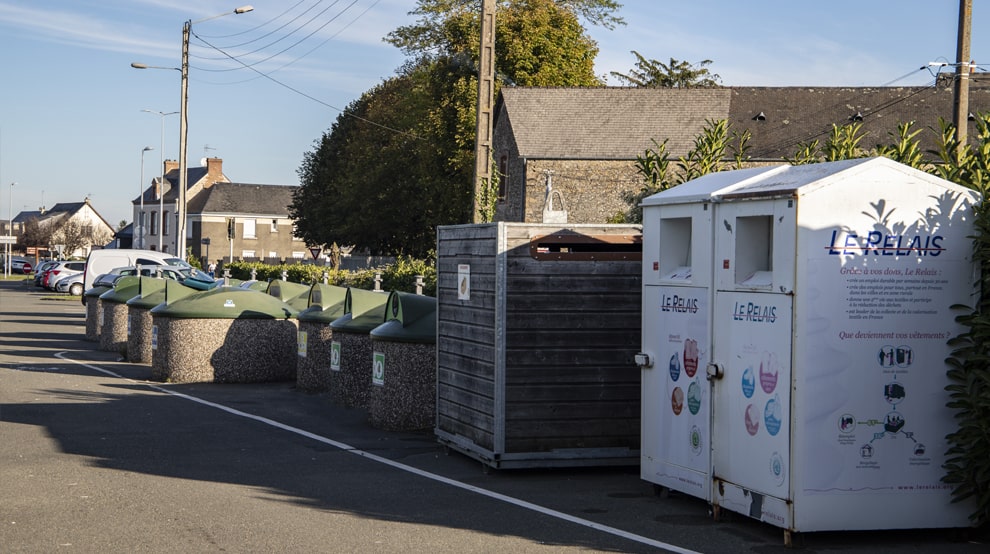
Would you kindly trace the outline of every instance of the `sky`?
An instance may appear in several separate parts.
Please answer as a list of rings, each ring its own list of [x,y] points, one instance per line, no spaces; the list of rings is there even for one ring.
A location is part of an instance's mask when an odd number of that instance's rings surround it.
[[[193,168],[206,156],[222,158],[224,174],[234,182],[297,185],[300,162],[348,105],[397,70],[406,59],[402,52],[382,40],[392,29],[415,22],[413,0],[252,0],[253,12],[213,18],[242,6],[237,0],[0,0],[0,220],[18,212],[87,199],[112,226],[132,219],[132,202],[161,170],[161,159],[178,159],[178,115],[159,115],[179,110],[182,26],[192,20],[193,35],[190,49],[188,161]],[[612,72],[628,73],[636,64],[632,51],[660,62],[713,60],[708,69],[726,86],[923,86],[935,80],[933,62],[955,62],[960,2],[953,0],[833,0],[827,2],[708,0],[619,0],[625,24],[612,30],[584,25],[599,47],[594,73],[605,78]],[[990,68],[990,5],[976,0],[973,8],[971,54],[981,71]],[[164,68],[139,70],[129,66],[133,62]],[[608,85],[622,84],[610,76]]]

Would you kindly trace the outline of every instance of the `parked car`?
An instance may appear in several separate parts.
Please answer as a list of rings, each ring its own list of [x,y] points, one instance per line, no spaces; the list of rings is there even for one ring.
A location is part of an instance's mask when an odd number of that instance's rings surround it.
[[[54,290],[55,283],[59,278],[76,273],[81,273],[85,270],[86,262],[78,261],[60,261],[45,270],[45,274],[42,278],[42,286],[50,290]]]
[[[20,256],[11,256],[11,261],[9,271],[12,274],[27,274],[31,273],[32,265],[28,259]],[[0,268],[4,269],[7,264],[5,260],[0,264]]]
[[[81,271],[58,279],[54,288],[56,292],[65,293],[75,296],[81,296],[84,291],[83,282],[84,275]]]
[[[87,258],[84,283],[85,290],[91,288],[96,277],[102,274],[107,273],[114,268],[153,265],[191,267],[187,262],[170,254],[157,251],[133,249],[103,249],[92,251]]]
[[[53,266],[59,262],[52,260],[50,261],[46,261],[39,264],[35,271],[34,282],[35,286],[42,287],[42,280],[45,274],[45,271]]]

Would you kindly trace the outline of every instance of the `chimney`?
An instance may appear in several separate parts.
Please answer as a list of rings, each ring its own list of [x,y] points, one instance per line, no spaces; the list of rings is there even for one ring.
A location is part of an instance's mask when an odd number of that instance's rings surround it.
[[[165,175],[174,170],[178,170],[179,165],[177,160],[165,160],[164,165],[164,171]]]
[[[207,173],[205,179],[204,188],[211,188],[215,183],[225,181],[222,171],[222,158],[206,158],[206,163]]]

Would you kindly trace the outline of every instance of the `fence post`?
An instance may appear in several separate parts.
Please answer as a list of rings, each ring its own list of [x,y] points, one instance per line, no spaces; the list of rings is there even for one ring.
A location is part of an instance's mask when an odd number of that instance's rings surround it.
[[[329,276],[328,272],[324,271],[322,274],[322,281],[324,285],[328,285],[329,280]]]
[[[382,283],[382,276],[381,272],[376,272],[374,279],[374,292],[378,292],[382,291],[381,285]]]
[[[252,268],[250,274],[251,280],[256,280],[257,278],[257,270],[256,268]]]
[[[424,275],[415,275],[415,293],[422,296],[424,287]]]

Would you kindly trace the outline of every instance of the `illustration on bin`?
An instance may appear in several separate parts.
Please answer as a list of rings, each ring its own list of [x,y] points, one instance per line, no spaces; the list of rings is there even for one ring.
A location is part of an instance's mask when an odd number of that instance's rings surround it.
[[[349,407],[367,408],[372,379],[372,353],[370,331],[385,321],[385,310],[389,294],[371,291],[349,287],[345,296],[344,315],[329,324],[333,335],[331,343],[330,394],[333,400]]]
[[[175,300],[197,292],[196,290],[186,286],[175,280],[151,277],[140,276],[139,294],[127,301],[128,317],[127,360],[132,363],[150,364],[152,360],[151,336],[152,324],[151,309],[168,299]]]
[[[195,293],[175,300],[169,299],[151,309],[152,323],[152,378],[169,382],[184,383],[195,382],[244,383],[295,380],[296,362],[296,309],[263,292],[231,287],[219,287],[208,291]]]
[[[100,329],[102,326],[102,307],[99,297],[104,293],[113,289],[113,284],[109,279],[109,275],[107,279],[97,279],[92,287],[84,292],[83,296],[86,309],[86,326],[85,339],[89,341],[99,341]]]
[[[386,303],[385,321],[370,331],[372,350],[372,384],[368,405],[370,423],[375,427],[388,430],[405,431],[432,429],[435,423],[436,383],[436,298],[397,291],[392,291]]]
[[[976,192],[882,157],[806,165],[762,167],[710,174],[644,199],[644,239],[641,372],[643,388],[641,478],[710,501],[716,515],[725,510],[742,513],[784,529],[786,543],[793,532],[967,526],[971,505],[952,502],[951,487],[942,482],[948,434],[956,427],[948,402],[945,359],[951,354],[947,340],[963,331],[949,306],[973,304],[972,207],[981,200]]]
[[[330,373],[333,332],[329,324],[344,315],[345,302],[347,287],[316,283],[310,289],[307,308],[299,312],[297,316],[299,327],[297,338],[297,369],[296,382],[299,389],[308,392],[329,392],[331,386]]]
[[[100,350],[126,354],[128,333],[128,314],[126,302],[135,296],[139,294],[139,276],[123,276],[115,282],[113,288],[100,295],[99,300],[102,314],[99,338]]]

